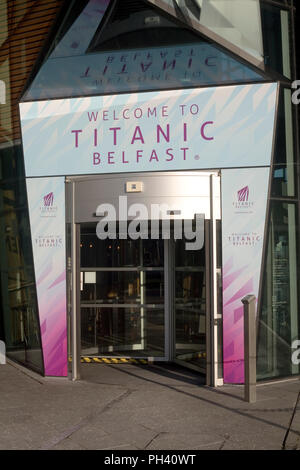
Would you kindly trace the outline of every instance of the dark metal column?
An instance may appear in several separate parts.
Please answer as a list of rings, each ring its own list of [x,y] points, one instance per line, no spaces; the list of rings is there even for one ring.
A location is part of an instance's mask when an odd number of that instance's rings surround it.
[[[256,316],[255,314],[256,298],[254,295],[246,295],[242,300],[244,307],[244,368],[245,376],[244,380],[245,386],[245,401],[252,403],[256,402]]]

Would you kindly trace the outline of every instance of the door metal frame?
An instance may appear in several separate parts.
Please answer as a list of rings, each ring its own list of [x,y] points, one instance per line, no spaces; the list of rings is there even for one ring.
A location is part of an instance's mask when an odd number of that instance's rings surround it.
[[[71,377],[73,381],[80,379],[81,353],[81,327],[80,298],[80,225],[76,223],[75,212],[75,189],[76,182],[73,180],[69,180],[72,188],[71,217],[71,268],[72,272],[71,281],[71,343],[72,365]]]
[[[217,261],[217,232],[216,225],[217,225],[215,201],[215,186],[217,182],[216,178],[221,178],[213,174],[210,177],[210,219],[209,242],[209,263],[210,271],[209,275],[210,283],[209,293],[210,301],[210,308],[208,311],[209,318],[207,322],[210,332],[207,331],[210,342],[208,354],[210,355],[209,360],[210,365],[209,370],[209,375],[207,375],[207,385],[215,387],[223,385],[223,378],[219,377],[219,359],[218,355],[219,341],[219,335],[220,321],[222,317],[221,312],[218,312],[218,298]]]

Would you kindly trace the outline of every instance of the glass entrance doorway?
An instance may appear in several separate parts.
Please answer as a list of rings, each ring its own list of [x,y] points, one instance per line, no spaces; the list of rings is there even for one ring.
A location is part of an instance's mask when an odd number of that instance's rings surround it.
[[[72,358],[72,379],[80,376],[80,357],[107,358],[131,358],[173,362],[196,369],[206,374],[207,384],[217,384],[223,373],[220,369],[222,345],[220,332],[222,323],[220,303],[220,239],[217,235],[220,218],[220,179],[216,172],[179,172],[175,173],[145,173],[130,175],[105,175],[89,177],[70,177],[67,192],[67,204],[69,208],[70,246],[70,301],[70,354]],[[108,207],[113,208],[115,231],[107,237],[98,237],[97,232],[98,223],[106,219]],[[138,237],[131,237],[131,222],[136,221],[135,208],[142,208],[144,225]],[[199,242],[193,245],[197,223],[201,226]],[[154,216],[151,211],[156,204],[167,209]],[[124,205],[126,199],[126,218],[118,217]],[[177,228],[181,223],[182,229],[180,237]],[[153,220],[156,228],[152,233]]]
[[[82,356],[152,358],[159,360],[175,360],[187,362],[196,365],[205,373],[206,353],[206,272],[205,245],[199,250],[185,250],[186,239],[174,240],[174,235],[169,239],[163,239],[162,232],[158,240],[138,239],[112,239],[100,240],[97,236],[95,222],[80,225],[80,299],[81,321],[81,352]]]

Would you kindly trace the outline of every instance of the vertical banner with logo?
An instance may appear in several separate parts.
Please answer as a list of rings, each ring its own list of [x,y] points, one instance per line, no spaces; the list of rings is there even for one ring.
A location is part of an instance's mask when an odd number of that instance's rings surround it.
[[[269,168],[251,168],[245,169],[222,170],[222,245],[223,267],[223,343],[224,383],[244,383],[244,338],[243,305],[241,300],[245,295],[252,294],[258,296],[262,256],[267,201],[269,174]]]
[[[67,346],[66,289],[65,217],[65,183],[63,177],[55,177],[51,178],[27,178],[27,189],[33,252],[41,334],[46,376],[67,376]]]

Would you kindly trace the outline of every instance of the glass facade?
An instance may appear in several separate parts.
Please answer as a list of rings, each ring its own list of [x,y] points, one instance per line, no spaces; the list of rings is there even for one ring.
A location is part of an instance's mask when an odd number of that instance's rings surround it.
[[[43,367],[36,297],[35,292],[35,284],[27,204],[25,183],[23,176],[22,152],[20,145],[1,149],[2,175],[0,186],[0,198],[1,202],[0,221],[1,239],[5,242],[1,243],[1,255],[0,260],[3,324],[7,355],[34,368],[42,371]]]
[[[189,2],[169,0],[153,1],[153,3],[163,8],[169,13],[187,24],[191,24],[197,29],[210,37],[217,42],[229,44],[245,52],[258,64],[263,61],[263,49],[260,10],[260,0],[198,0]]]
[[[297,228],[297,204],[280,201],[272,201],[270,209],[270,222],[268,231],[267,252],[264,274],[264,282],[261,300],[262,304],[258,327],[258,378],[268,378],[291,375],[300,373],[300,366],[292,363],[293,342],[299,338],[299,331],[300,315],[298,307],[298,284],[299,286],[297,255],[298,254],[297,243],[299,239],[299,232]]]
[[[276,71],[287,78],[291,79],[292,73],[291,66],[292,68],[290,44],[290,39],[289,41],[291,27],[290,22],[290,15],[289,11],[263,1],[261,4],[261,14],[263,33],[264,55],[264,61],[267,68],[271,71]]]
[[[299,270],[297,260],[299,245],[298,217],[299,205],[299,182],[297,178],[298,161],[296,139],[296,113],[291,100],[291,89],[282,83],[278,98],[278,106],[272,170],[272,176],[266,246],[265,256],[262,275],[262,286],[258,326],[258,353],[257,370],[259,379],[263,379],[300,374],[299,366],[292,363],[293,345],[294,340],[299,338]],[[292,2],[282,2],[282,7],[262,0],[261,8],[266,69],[279,73],[283,76],[291,79],[295,78],[295,66],[293,59],[291,38],[293,30],[291,20],[291,11],[286,8]]]
[[[7,356],[41,373],[44,371],[37,303],[28,210],[22,149],[20,138],[20,127],[18,111],[18,99],[31,73],[49,30],[56,16],[61,2],[36,1],[0,1],[0,81],[2,94],[0,101],[0,232],[2,241],[0,251],[0,283],[1,287],[0,326],[1,339],[6,343]]]
[[[264,80],[262,74],[247,64],[241,62],[205,38],[197,35],[185,26],[181,26],[167,18],[163,12],[160,14],[144,2],[127,2],[128,9],[124,1],[113,2],[97,16],[93,15],[96,6],[95,2],[88,1],[83,9],[74,8],[78,15],[75,20],[72,8],[58,32],[37,75],[23,97],[23,101],[117,93],[124,92],[164,89],[258,81]]]
[[[296,78],[293,57],[291,2],[284,1],[250,0],[237,1],[205,0],[182,2],[170,0],[141,2],[138,9],[130,2],[120,2],[101,1],[101,9],[96,1],[72,2],[40,0],[16,1],[0,0],[0,91],[5,93],[0,98],[0,229],[2,238],[0,264],[1,301],[0,338],[5,340],[9,356],[43,373],[43,362],[33,263],[18,109],[20,99],[24,100],[95,95],[133,91],[155,90],[269,81],[280,81],[272,167],[272,173],[265,248],[258,313],[258,379],[300,374],[299,367],[291,362],[293,341],[300,338],[299,311],[299,269],[296,262],[299,249],[299,186],[297,169],[299,165],[294,112],[289,81]],[[111,310],[107,306],[101,320],[98,307],[84,307],[86,322],[82,325],[87,348],[94,340],[96,335],[109,331],[112,337],[123,328],[127,317],[135,321],[134,308],[125,307],[120,323],[109,324]],[[116,284],[123,285],[124,296],[131,284],[133,297],[140,296],[139,283],[132,273],[111,272],[110,285],[103,285],[100,271],[96,275],[96,282],[89,282],[94,277],[93,270],[84,272],[82,300],[97,302],[97,290],[106,290],[107,300]],[[140,253],[134,246],[113,250],[107,245],[106,258],[100,259],[103,254],[97,253],[90,258],[89,250],[82,249],[82,267],[136,265]],[[203,275],[197,272],[185,272],[182,265],[177,271],[177,282],[187,293],[195,284],[205,286]],[[157,332],[157,351],[162,348],[165,327],[161,321],[163,309],[158,307],[156,316],[149,317]],[[150,246],[144,253],[144,266],[157,267],[157,284],[161,285],[161,258],[153,258],[154,248]],[[131,345],[141,341],[138,336],[130,338],[130,332],[126,331],[124,341]],[[82,237],[82,245],[95,243],[87,231]],[[140,325],[136,325],[136,333],[141,331]],[[91,316],[94,322],[90,330]]]
[[[296,168],[294,145],[294,128],[292,110],[291,90],[286,88],[281,88],[278,101],[277,124],[274,151],[273,168],[272,197],[296,197]]]

